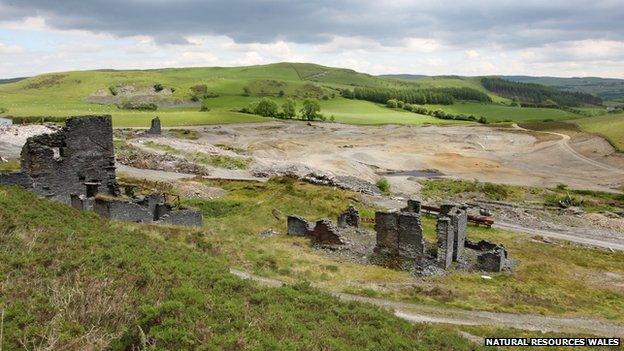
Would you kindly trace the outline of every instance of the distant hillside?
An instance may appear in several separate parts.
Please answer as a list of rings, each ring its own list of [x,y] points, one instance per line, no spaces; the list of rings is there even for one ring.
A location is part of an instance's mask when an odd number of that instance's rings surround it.
[[[426,75],[405,74],[404,74],[389,74],[385,75],[381,75],[378,77],[395,79],[410,80],[418,80],[427,77]]]
[[[524,83],[507,80],[496,77],[485,77],[481,79],[482,85],[490,91],[518,102],[524,106],[533,107],[555,107],[559,106],[576,107],[590,105],[598,106],[602,104],[602,99],[591,94],[579,92],[562,91],[552,87],[534,83]]]
[[[624,102],[624,79],[589,77],[570,78],[548,77],[515,76],[502,76],[501,78],[512,81],[526,83],[534,83],[549,86],[561,90],[587,93],[598,96],[604,100],[614,100]]]
[[[28,78],[26,77],[18,77],[18,78],[0,79],[0,84],[7,84],[17,82],[21,80]]]

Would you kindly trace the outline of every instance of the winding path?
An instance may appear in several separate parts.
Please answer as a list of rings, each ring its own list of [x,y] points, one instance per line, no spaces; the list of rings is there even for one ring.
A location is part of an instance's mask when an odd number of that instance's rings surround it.
[[[624,174],[624,170],[619,168],[614,167],[597,161],[587,157],[581,154],[572,148],[569,144],[570,136],[562,133],[553,132],[545,131],[540,131],[532,130],[521,127],[517,124],[513,122],[512,127],[515,129],[530,132],[534,132],[548,134],[558,136],[561,138],[557,143],[562,149],[570,154],[576,158],[593,166],[607,170],[613,172],[620,174]]]
[[[367,303],[390,310],[398,317],[414,323],[439,323],[459,325],[477,325],[514,328],[523,330],[534,331],[568,333],[580,333],[610,337],[624,335],[624,325],[594,318],[584,317],[552,317],[529,314],[519,314],[458,309],[421,304],[398,302],[385,299],[365,297],[339,292],[328,292],[334,296],[345,301],[355,301]],[[252,280],[264,286],[277,287],[287,284],[280,280],[257,276],[249,273],[234,269],[230,269],[230,273],[244,279]]]

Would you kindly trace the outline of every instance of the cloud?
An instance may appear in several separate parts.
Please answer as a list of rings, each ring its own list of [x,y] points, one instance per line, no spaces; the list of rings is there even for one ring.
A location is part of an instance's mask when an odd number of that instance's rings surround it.
[[[36,0],[0,0],[0,21],[34,17],[43,17],[47,26],[65,30],[84,30],[108,33],[121,37],[144,35],[153,37],[157,43],[178,44],[189,44],[187,37],[195,35],[220,35],[229,37],[238,43],[270,43],[279,41],[310,44],[329,43],[336,37],[357,37],[369,39],[387,46],[396,46],[398,42],[411,38],[460,47],[476,44],[490,46],[513,47],[539,46],[560,41],[595,39],[624,40],[624,8],[618,0],[596,0],[590,5],[584,0],[521,1],[503,0],[436,1],[432,0],[387,2],[346,0],[340,1],[318,0],[314,1],[246,0],[213,1],[195,0],[168,1],[126,0],[72,0],[58,1]]]
[[[142,68],[191,66],[261,64],[279,61],[314,62],[331,66],[346,67],[370,73],[476,74],[605,75],[624,76],[624,8],[619,0],[597,0],[589,4],[584,0],[462,0],[400,0],[389,2],[366,0],[326,0],[304,1],[276,0],[106,0],[0,0],[0,76],[30,75],[47,71],[101,68]]]

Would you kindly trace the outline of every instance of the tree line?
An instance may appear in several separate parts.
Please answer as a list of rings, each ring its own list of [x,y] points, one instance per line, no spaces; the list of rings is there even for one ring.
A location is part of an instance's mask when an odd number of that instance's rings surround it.
[[[459,87],[416,89],[379,88],[367,87],[357,87],[352,90],[348,89],[341,90],[341,94],[344,98],[363,100],[379,103],[385,103],[389,100],[393,99],[407,103],[414,104],[435,104],[448,105],[453,104],[455,100],[473,101],[482,102],[492,102],[491,98],[486,94],[475,89],[464,87]]]
[[[499,95],[510,99],[524,107],[560,107],[564,106],[571,107],[576,107],[584,105],[602,105],[602,99],[596,96],[587,93],[560,91],[551,87],[533,83],[524,83],[505,80],[497,77],[485,77],[480,80],[484,88]]]

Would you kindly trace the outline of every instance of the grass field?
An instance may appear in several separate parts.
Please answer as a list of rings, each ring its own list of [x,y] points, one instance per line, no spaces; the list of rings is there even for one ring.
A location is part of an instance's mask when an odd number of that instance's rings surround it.
[[[513,120],[517,121],[579,118],[575,114],[554,109],[539,109],[512,107],[504,105],[508,100],[486,91],[481,85],[478,77],[456,77],[452,76],[428,77],[413,81],[377,77],[345,69],[325,67],[313,64],[279,63],[269,65],[237,67],[184,68],[135,71],[104,70],[64,72],[48,74],[0,85],[0,111],[7,109],[1,115],[14,116],[57,116],[61,117],[89,114],[112,114],[115,127],[145,127],[154,115],[161,117],[164,126],[183,126],[222,123],[235,123],[267,121],[258,117],[232,112],[264,96],[269,96],[281,103],[280,95],[296,99],[300,107],[304,98],[321,98],[322,111],[327,117],[334,115],[336,122],[355,124],[420,124],[427,123],[442,124],[450,121],[385,109],[378,105],[364,101],[347,100],[339,97],[339,88],[352,88],[356,86],[385,87],[399,88],[404,87],[469,87],[485,92],[492,97],[495,104],[461,103],[447,106],[429,105],[430,110],[440,108],[453,114],[470,114],[487,117],[490,122]],[[152,112],[122,110],[111,104],[106,105],[87,102],[90,96],[95,95],[113,98],[111,87],[130,86],[140,91],[149,89],[157,83],[161,84],[167,93],[150,93],[150,98],[160,102],[189,104],[191,87],[200,84],[206,85],[208,91],[220,96],[209,101],[211,112],[199,113],[199,107],[165,108]]]
[[[350,203],[354,202],[354,193],[297,182],[289,179],[276,179],[265,183],[206,181],[209,185],[222,187],[228,192],[225,197],[213,200],[187,200],[188,204],[202,209],[205,216],[205,229],[209,234],[206,238],[210,245],[232,265],[262,275],[274,277],[294,282],[304,280],[312,282],[325,289],[439,305],[447,305],[470,309],[555,315],[588,315],[624,321],[624,291],[606,283],[610,272],[624,275],[624,252],[613,253],[577,247],[563,243],[551,244],[536,242],[529,237],[494,229],[470,227],[468,234],[472,240],[483,239],[503,243],[513,258],[519,260],[519,265],[513,273],[492,273],[493,280],[484,281],[478,272],[457,271],[442,277],[431,277],[421,284],[408,273],[375,266],[336,261],[311,247],[307,239],[280,235],[270,238],[262,238],[257,235],[268,227],[286,233],[286,221],[275,219],[274,210],[285,215],[295,213],[312,220],[324,217],[335,218]],[[424,217],[423,222],[427,239],[434,243],[435,223],[434,218]],[[374,217],[374,208],[355,203],[362,216],[370,218]],[[184,236],[173,237],[164,233],[169,240],[188,241]],[[171,185],[163,185],[166,191],[176,191]],[[147,188],[159,186],[149,183]]]
[[[303,283],[279,288],[262,288],[231,275],[216,246],[207,238],[211,235],[204,230],[130,225],[105,222],[92,213],[80,212],[68,206],[49,202],[17,188],[0,187],[0,273],[3,282],[0,303],[2,314],[2,350],[26,349],[187,350],[193,349],[216,350],[467,350],[481,349],[453,332],[429,325],[413,325],[373,306],[357,303],[344,303]],[[170,239],[183,235],[185,243]]]
[[[485,116],[489,122],[502,122],[511,121],[515,122],[553,120],[561,120],[574,118],[578,118],[579,115],[569,112],[557,109],[547,108],[525,108],[494,104],[468,103],[457,103],[452,105],[424,105],[431,110],[440,109],[453,114],[463,114],[479,116]]]
[[[624,114],[607,114],[599,116],[580,119],[573,121],[583,130],[592,133],[598,134],[604,137],[616,148],[621,152],[624,152]]]

